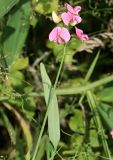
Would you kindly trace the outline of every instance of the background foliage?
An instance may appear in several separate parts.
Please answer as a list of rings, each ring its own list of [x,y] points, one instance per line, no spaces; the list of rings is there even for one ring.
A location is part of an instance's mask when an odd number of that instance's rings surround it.
[[[0,134],[0,159],[14,160],[44,160],[42,159],[52,160],[52,156],[56,160],[88,160],[113,159],[113,141],[110,132],[113,128],[113,54],[113,4],[112,0],[69,0],[22,0],[0,0]],[[64,50],[64,45],[60,45],[49,42],[48,35],[55,25],[52,20],[51,15],[53,10],[59,13],[64,10],[65,3],[69,3],[73,6],[79,5],[82,6],[81,16],[83,20],[79,27],[83,29],[90,37],[88,41],[83,43],[73,37],[66,47],[66,54],[62,71],[57,86],[52,85],[55,81],[59,66]],[[41,137],[39,136],[45,115],[48,116],[48,126],[46,122],[45,123],[44,131]],[[37,148],[37,141],[39,141],[39,137],[41,142]],[[47,111],[47,105],[51,112]],[[33,154],[36,154],[35,158],[33,159]],[[59,126],[59,118],[60,120],[60,129]],[[40,65],[41,61],[44,63]]]

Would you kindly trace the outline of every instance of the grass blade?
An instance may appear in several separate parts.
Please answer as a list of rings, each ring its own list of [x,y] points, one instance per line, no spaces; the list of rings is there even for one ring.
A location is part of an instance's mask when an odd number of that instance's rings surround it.
[[[90,78],[93,72],[95,67],[100,54],[100,52],[99,50],[91,65],[85,77],[85,82],[87,82]]]

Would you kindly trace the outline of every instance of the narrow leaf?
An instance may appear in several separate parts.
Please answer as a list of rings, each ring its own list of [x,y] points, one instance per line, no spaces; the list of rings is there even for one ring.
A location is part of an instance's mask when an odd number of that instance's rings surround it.
[[[99,50],[91,65],[85,77],[85,82],[87,82],[90,78],[93,72],[95,67],[100,54],[100,52]]]
[[[57,148],[60,137],[60,131],[59,116],[58,106],[57,97],[56,97],[54,89],[52,87],[51,82],[47,74],[46,70],[44,66],[45,65],[41,63],[40,67],[41,73],[43,84],[44,91],[44,95],[46,103],[46,104],[49,108],[48,115],[48,125],[49,137],[55,149]]]
[[[99,107],[98,105],[98,110],[103,120],[107,125],[110,129],[113,129],[113,107],[108,104],[102,103],[100,103]]]
[[[102,91],[101,91],[97,94],[97,98],[98,97],[100,101],[109,102],[113,102],[113,87],[110,87],[102,89]]]
[[[41,160],[44,155],[44,151],[45,152],[48,140],[48,136],[46,135],[44,135],[41,140],[41,143],[37,154],[36,157],[37,160]]]
[[[20,0],[0,0],[0,18],[3,17],[7,12],[8,14],[8,11]]]

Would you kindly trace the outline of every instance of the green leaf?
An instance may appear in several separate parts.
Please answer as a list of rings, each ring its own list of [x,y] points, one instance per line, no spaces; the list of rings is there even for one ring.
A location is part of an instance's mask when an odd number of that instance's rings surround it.
[[[84,130],[83,119],[83,115],[81,111],[77,109],[75,109],[74,114],[75,115],[71,117],[69,122],[69,126],[71,130],[78,132],[82,132],[83,134]],[[79,123],[78,124],[78,122],[79,122]]]
[[[36,6],[35,7],[35,11],[40,13],[43,14],[48,14],[52,12],[53,11],[57,11],[58,9],[58,0],[51,0],[51,2],[48,0],[38,0],[38,2]]]
[[[99,141],[98,137],[97,130],[92,129],[91,131],[90,129],[90,145],[93,147],[99,147]]]
[[[98,109],[99,112],[103,120],[107,125],[110,129],[113,129],[113,107],[109,105],[104,103],[100,103],[100,104],[97,109]]]
[[[99,50],[91,65],[85,77],[85,82],[87,82],[90,78],[92,74],[97,63],[98,57],[99,59],[100,52]]]
[[[19,0],[0,0],[0,18],[4,16],[18,1],[19,3]]]
[[[36,157],[37,160],[41,160],[44,155],[44,153],[46,149],[48,138],[47,134],[46,136],[45,134],[42,138],[40,146],[37,154]]]
[[[9,78],[9,82],[14,86],[16,87],[17,86],[22,87],[22,85],[24,81],[24,75],[19,71],[18,71],[14,70],[16,71],[12,71],[9,73],[9,77],[7,78]]]
[[[47,160],[53,159],[50,157],[54,156],[54,150],[53,146],[49,141],[46,146],[46,148]]]
[[[101,101],[109,102],[113,102],[113,87],[110,87],[106,88],[101,90],[103,91],[100,91],[97,95],[98,99]]]
[[[41,73],[43,84],[44,91],[44,95],[46,103],[46,104],[49,108],[48,113],[48,125],[49,137],[55,149],[57,148],[60,137],[60,131],[59,116],[58,105],[57,98],[55,94],[55,90],[52,87],[51,82],[47,74],[44,64],[41,63],[40,66]]]
[[[24,44],[29,28],[29,19],[31,11],[31,8],[30,1],[26,0],[22,0],[15,8],[11,14],[12,15],[9,15],[6,27],[5,27],[3,35],[4,35],[3,51],[6,62],[8,66],[9,67],[18,57],[21,54]]]
[[[20,70],[25,69],[28,65],[28,61],[29,63],[28,58],[28,57],[24,58],[19,58],[12,64],[11,69],[12,70]]]

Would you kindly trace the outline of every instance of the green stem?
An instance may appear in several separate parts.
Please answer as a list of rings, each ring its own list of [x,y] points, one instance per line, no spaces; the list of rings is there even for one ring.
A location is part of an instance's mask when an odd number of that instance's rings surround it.
[[[63,65],[66,52],[66,45],[64,46],[64,50],[63,54],[59,68],[56,79],[54,85],[54,89],[55,89],[58,82],[58,80],[60,76],[60,75]]]
[[[83,92],[85,92],[89,90],[93,89],[100,86],[110,82],[113,81],[113,75],[107,77],[92,83],[90,83],[90,84],[78,87],[69,89],[68,88],[64,89],[57,89],[56,91],[56,95],[72,95],[79,94]]]
[[[45,126],[47,119],[48,115],[49,107],[48,108],[45,115],[43,123],[41,129],[37,143],[36,147],[35,148],[34,154],[33,155],[32,160],[36,160],[36,157],[38,149],[40,144],[41,138],[42,137]]]
[[[56,91],[55,91],[57,96],[61,96],[70,95],[80,94],[89,90],[91,90],[95,88],[110,82],[113,81],[113,75],[111,75],[107,77],[96,81],[89,84],[85,84],[85,85],[74,88],[75,87],[68,89],[69,88],[63,89],[56,89]],[[30,93],[22,96],[28,97],[43,96],[44,96],[43,92],[39,92],[41,93]]]

